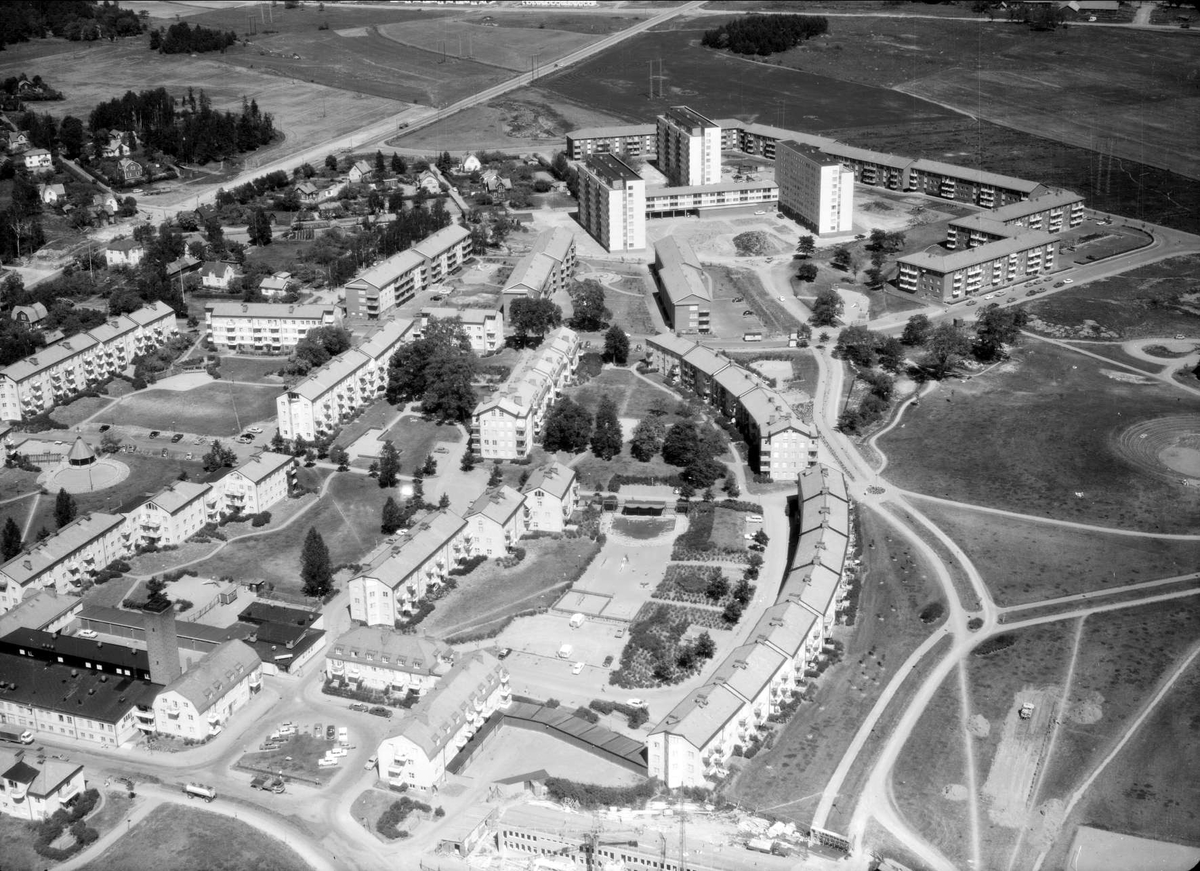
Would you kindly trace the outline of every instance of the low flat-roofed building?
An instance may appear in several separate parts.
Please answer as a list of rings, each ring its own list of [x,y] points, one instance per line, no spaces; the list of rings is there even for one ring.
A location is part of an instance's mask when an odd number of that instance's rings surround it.
[[[143,612],[88,603],[83,605],[78,616],[80,628],[141,644],[146,644],[145,620]],[[241,624],[225,627],[218,627],[195,621],[181,621],[176,622],[176,641],[180,649],[204,654],[210,652],[228,640],[246,637],[249,628]]]
[[[359,689],[424,694],[431,690],[453,665],[456,654],[452,648],[431,636],[402,633],[384,626],[358,626],[336,637],[326,652],[325,667],[327,679],[345,681]]]
[[[703,185],[675,186],[649,189],[646,194],[646,213],[648,217],[667,217],[717,209],[761,205],[774,209],[779,197],[779,185],[773,181],[749,181],[745,182],[719,182]]]

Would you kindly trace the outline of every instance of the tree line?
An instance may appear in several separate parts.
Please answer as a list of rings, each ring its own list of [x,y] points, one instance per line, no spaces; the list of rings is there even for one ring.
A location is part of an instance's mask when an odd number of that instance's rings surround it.
[[[237,37],[233,31],[224,32],[219,30],[198,25],[192,27],[183,21],[172,25],[164,31],[160,28],[150,32],[149,48],[164,54],[191,53],[202,53],[214,51],[224,52],[227,47],[236,43]]]
[[[6,45],[43,37],[47,34],[74,41],[91,41],[137,35],[145,30],[148,13],[137,13],[129,9],[122,9],[115,3],[98,4],[92,0],[8,0],[0,5],[0,51]]]
[[[729,21],[705,32],[701,41],[702,45],[709,48],[726,49],[738,54],[764,56],[785,51],[794,47],[807,39],[825,34],[828,30],[828,20],[822,16],[749,14]]]

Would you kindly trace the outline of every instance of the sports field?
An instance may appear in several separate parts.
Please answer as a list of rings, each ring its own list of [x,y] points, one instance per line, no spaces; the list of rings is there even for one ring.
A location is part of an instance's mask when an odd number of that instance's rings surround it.
[[[276,413],[276,399],[280,393],[279,386],[239,384],[218,381],[185,391],[177,391],[149,389],[125,397],[108,412],[123,425],[215,436],[231,436],[253,423],[273,419]]]

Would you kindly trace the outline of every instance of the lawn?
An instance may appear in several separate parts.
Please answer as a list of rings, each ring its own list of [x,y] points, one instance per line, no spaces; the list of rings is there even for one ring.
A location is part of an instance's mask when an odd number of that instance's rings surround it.
[[[651,280],[645,276],[624,276],[605,294],[605,304],[612,314],[611,322],[618,325],[628,333],[635,336],[654,335],[659,331],[651,316],[649,306],[653,303],[648,294],[653,291]],[[631,346],[631,357],[637,356]]]
[[[223,380],[239,382],[254,382],[266,384],[281,385],[283,380],[277,374],[286,361],[279,357],[253,357],[228,355],[220,357],[220,371]]]
[[[170,867],[176,871],[235,871],[249,867],[264,871],[294,871],[311,867],[289,846],[272,838],[257,828],[225,816],[175,804],[167,804],[157,808],[127,834],[86,867],[92,871],[137,871],[141,869]]]
[[[248,752],[241,757],[236,766],[259,773],[267,772],[282,773],[284,777],[294,776],[310,780],[318,780],[324,786],[346,767],[346,758],[342,757],[342,763],[336,767],[320,768],[317,763],[336,742],[304,733],[290,736],[277,750]]]
[[[379,489],[376,480],[359,473],[336,473],[325,495],[315,506],[286,528],[260,536],[248,535],[233,541],[213,557],[193,567],[202,576],[213,577],[232,576],[240,579],[254,577],[274,584],[277,593],[295,597],[300,596],[299,559],[303,542],[310,528],[316,528],[325,540],[334,567],[358,562],[383,538],[379,526],[383,502],[396,491]]]
[[[904,818],[934,846],[959,867],[969,867],[969,808],[967,798],[966,738],[964,731],[958,672],[952,670],[929,702],[898,757],[891,779],[897,805]]]
[[[773,747],[755,756],[728,789],[728,797],[754,809],[772,808],[772,815],[807,825],[821,794],[860,724],[907,656],[937,627],[922,624],[918,615],[929,603],[942,600],[932,571],[908,544],[894,535],[890,521],[872,508],[862,507],[859,512],[862,540],[876,545],[864,549],[862,590],[854,628],[836,627],[834,637],[845,645],[843,660],[829,667],[817,681],[813,702],[805,702],[779,735]],[[857,796],[870,757],[878,749],[870,744],[844,786],[843,795]],[[841,801],[837,810],[848,819],[853,802]],[[903,704],[903,690],[888,710]],[[835,820],[834,830],[845,821]],[[876,734],[888,734],[882,727]]]
[[[516,614],[547,608],[562,595],[566,586],[578,579],[599,550],[599,544],[585,537],[573,538],[530,538],[519,545],[526,551],[526,558],[514,569],[503,569],[495,560],[485,562],[468,575],[457,578],[457,588],[438,601],[433,612],[421,625],[421,630],[445,638],[480,633],[494,634],[507,625]]]
[[[1189,573],[1200,564],[1200,542],[1169,540],[1119,535],[1063,527],[919,501],[919,509],[960,545],[982,575],[997,604],[1004,606],[1025,603]]]
[[[217,381],[186,391],[175,391],[150,388],[123,398],[108,411],[124,425],[222,437],[234,436],[252,423],[265,421],[273,425],[276,417],[276,400],[280,393],[280,387],[232,384],[225,381]]]
[[[0,849],[4,858],[5,871],[36,871],[47,867],[48,861],[40,856],[34,849],[34,833],[27,828],[27,822],[5,814],[0,814]]]
[[[1122,339],[1170,337],[1180,333],[1195,337],[1200,336],[1200,314],[1194,305],[1195,277],[1200,271],[1200,255],[1189,255],[1155,262],[1121,274],[1062,291],[1044,300],[1028,304],[1028,312],[1035,321],[1030,328],[1065,338],[1092,339],[1099,330]]]
[[[890,458],[887,477],[899,487],[965,502],[1055,518],[1153,532],[1194,532],[1192,519],[1200,505],[1200,488],[1180,486],[1178,478],[1147,473],[1125,457],[1119,439],[1128,428],[1147,419],[1200,412],[1200,400],[1156,383],[1131,383],[1106,374],[1103,363],[1056,346],[1030,340],[1015,353],[1013,361],[969,381],[946,381],[905,416],[905,426],[889,432],[876,444]]]
[[[1065,868],[1068,864],[1067,852],[1076,827],[1086,824],[1118,832],[1200,847],[1200,741],[1195,740],[1199,724],[1196,713],[1196,699],[1200,697],[1200,664],[1194,662],[1133,737],[1091,786],[1062,828],[1062,833],[1048,855],[1044,868]]]
[[[69,428],[73,428],[91,416],[111,406],[115,400],[106,396],[101,397],[82,397],[67,405],[61,405],[54,408],[51,414],[52,419],[64,424]]]
[[[386,432],[384,438],[392,440],[400,452],[402,474],[412,474],[418,465],[422,465],[439,443],[456,443],[462,440],[462,433],[456,426],[440,424],[430,420],[410,416],[404,418]],[[454,471],[445,468],[445,459],[440,457],[439,472]],[[435,459],[439,459],[439,455],[434,454]]]

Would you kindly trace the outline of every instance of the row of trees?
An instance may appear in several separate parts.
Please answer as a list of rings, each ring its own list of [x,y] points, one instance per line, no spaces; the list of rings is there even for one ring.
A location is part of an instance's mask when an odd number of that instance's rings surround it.
[[[718,49],[728,49],[738,54],[763,56],[785,51],[812,37],[823,35],[828,32],[828,20],[822,16],[749,14],[729,21],[715,28],[705,31],[701,41],[702,46]]]
[[[148,12],[138,12],[107,2],[99,4],[85,0],[56,0],[50,3],[43,0],[8,0],[0,5],[0,50],[6,43],[18,43],[52,34],[57,37],[75,41],[89,41],[137,35],[145,31]]]
[[[237,37],[233,31],[224,32],[219,30],[198,25],[192,27],[184,21],[169,26],[164,32],[161,27],[150,32],[149,48],[164,54],[189,53],[202,53],[214,51],[224,52],[226,48],[236,43]]]

